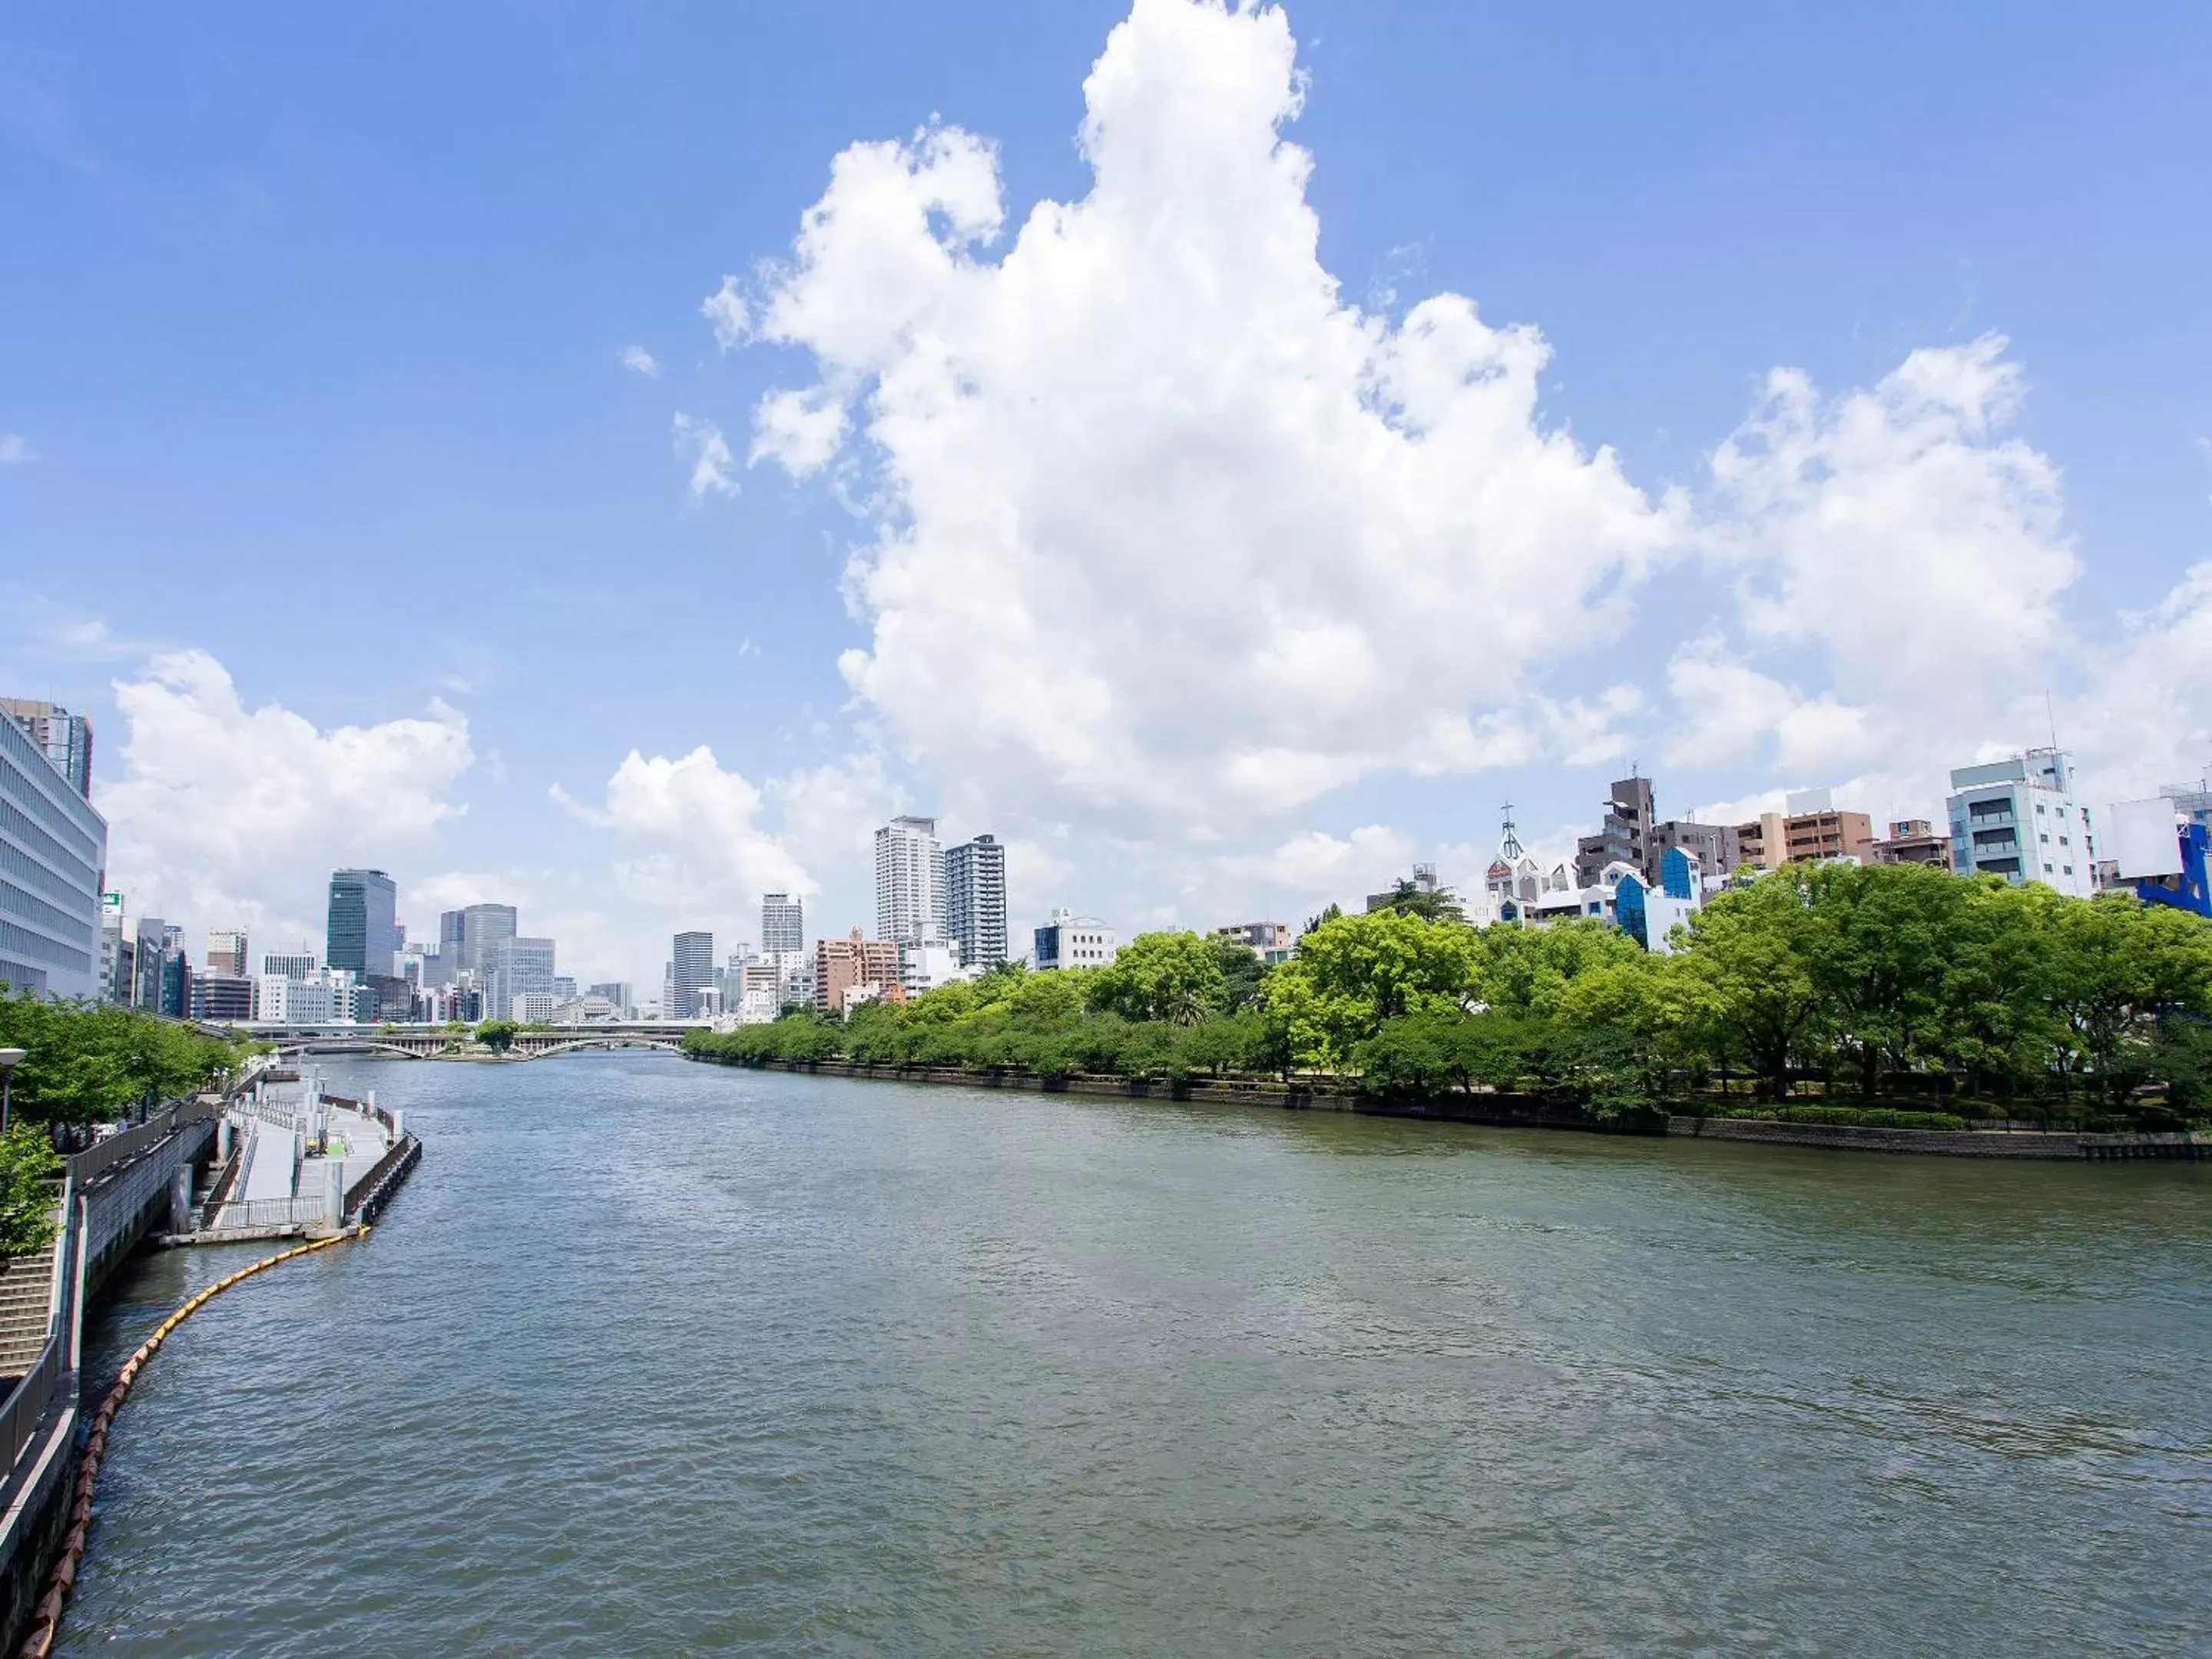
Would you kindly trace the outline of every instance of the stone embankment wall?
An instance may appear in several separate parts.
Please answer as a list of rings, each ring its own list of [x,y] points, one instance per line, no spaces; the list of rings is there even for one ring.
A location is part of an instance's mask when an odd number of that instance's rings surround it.
[[[2037,1131],[1955,1131],[1866,1127],[1728,1118],[1677,1116],[1667,1119],[1669,1135],[1844,1150],[2011,1159],[2191,1159],[2212,1158],[2212,1136],[2182,1134],[2114,1135]]]
[[[1160,1099],[1298,1110],[1322,1110],[1504,1127],[1595,1131],[1607,1129],[1577,1112],[1527,1096],[1493,1093],[1407,1098],[1363,1095],[1340,1084],[1297,1087],[1231,1080],[1183,1084],[1085,1073],[1055,1079],[1022,1071],[970,1072],[958,1068],[864,1064],[843,1060],[802,1061],[765,1060],[755,1068],[846,1078],[1117,1098]],[[2034,1131],[1942,1131],[1877,1128],[1676,1115],[1620,1128],[1631,1133],[1854,1151],[2013,1159],[2212,1159],[2212,1136],[2178,1134],[2104,1135]],[[748,1064],[713,1055],[693,1057],[727,1066]]]

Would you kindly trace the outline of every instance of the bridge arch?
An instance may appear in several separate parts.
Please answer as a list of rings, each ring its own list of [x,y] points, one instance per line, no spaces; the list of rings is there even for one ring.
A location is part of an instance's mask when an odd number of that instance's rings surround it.
[[[276,1044],[276,1052],[287,1055],[339,1054],[371,1049],[412,1059],[423,1059],[443,1050],[444,1044],[434,1048],[422,1044],[412,1045],[368,1036],[340,1038],[326,1037],[306,1038]]]
[[[638,1048],[652,1048],[671,1053],[681,1053],[680,1042],[673,1040],[641,1036],[607,1036],[573,1039],[528,1048],[529,1058],[543,1058],[556,1054],[587,1049],[611,1049]]]

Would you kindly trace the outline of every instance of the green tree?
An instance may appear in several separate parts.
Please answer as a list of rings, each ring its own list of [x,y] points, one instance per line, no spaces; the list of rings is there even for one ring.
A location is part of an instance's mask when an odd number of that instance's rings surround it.
[[[1463,1010],[1474,988],[1478,947],[1474,931],[1461,923],[1431,921],[1391,909],[1329,920],[1303,938],[1298,956],[1267,975],[1262,1005],[1284,1032],[1291,1054],[1301,1065],[1336,1067],[1350,1062],[1358,1045],[1376,1036],[1388,1021],[1410,1013],[1449,1013]]]
[[[1802,866],[1786,866],[1743,887],[1720,894],[1691,917],[1682,968],[1668,981],[1670,1017],[1702,1035],[1720,1050],[1718,1058],[1740,1055],[1775,1099],[1788,1096],[1792,1055],[1818,1035],[1827,1005],[1811,969],[1811,910]]]
[[[2052,917],[2051,1001],[2067,1033],[2063,1063],[2094,1081],[2116,1105],[2149,1074],[2150,1049],[2161,1018],[2212,1013],[2212,925],[2192,915],[2166,906],[2145,906],[2131,896],[2106,895],[2088,902],[2063,904]]]
[[[41,1250],[55,1235],[57,1202],[52,1182],[61,1169],[47,1133],[38,1125],[17,1121],[0,1140],[0,1256],[20,1257]]]
[[[1593,918],[1573,918],[1534,929],[1497,925],[1475,934],[1476,985],[1481,1000],[1491,1006],[1545,1018],[1550,1016],[1565,987],[1580,975],[1607,965],[1644,963],[1645,951],[1612,926]]]
[[[474,1030],[477,1040],[497,1054],[504,1054],[509,1051],[514,1038],[522,1028],[518,1024],[510,1020],[495,1020],[482,1021]]]
[[[1465,921],[1464,908],[1450,888],[1425,889],[1408,878],[1398,879],[1389,894],[1370,903],[1370,913],[1389,910],[1431,921]]]
[[[1215,935],[1210,940],[1222,977],[1222,1008],[1231,1014],[1255,1006],[1259,1000],[1260,988],[1267,970],[1255,951],[1235,939]]]
[[[1093,1012],[1112,1012],[1129,1021],[1155,1020],[1188,1026],[1224,1009],[1226,981],[1214,940],[1190,932],[1155,932],[1138,935],[1119,950],[1113,962],[1090,973],[1085,990],[1087,1006]]]
[[[1968,933],[1966,913],[1972,885],[1930,866],[1808,866],[1788,878],[1798,884],[1810,915],[1802,940],[1807,969],[1825,1006],[1825,1024],[1843,1061],[1858,1070],[1860,1091],[1869,1099],[1878,1095],[1884,1063],[1895,1072],[1911,1067],[1938,1027],[1957,954]]]

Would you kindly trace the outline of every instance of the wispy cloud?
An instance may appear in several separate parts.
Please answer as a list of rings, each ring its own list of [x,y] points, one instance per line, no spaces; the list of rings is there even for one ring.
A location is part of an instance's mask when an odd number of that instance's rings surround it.
[[[678,454],[693,464],[688,486],[694,499],[702,499],[710,493],[733,495],[739,490],[734,474],[734,457],[722,433],[714,422],[678,412],[673,416],[672,431]]]
[[[12,130],[49,159],[82,173],[97,171],[97,161],[76,138],[64,104],[57,96],[17,76],[0,74],[0,126]]]
[[[624,347],[619,354],[619,361],[628,369],[647,378],[658,378],[660,366],[652,354],[641,345],[631,344]]]
[[[27,463],[33,459],[27,440],[18,434],[0,434],[0,465],[12,465]]]

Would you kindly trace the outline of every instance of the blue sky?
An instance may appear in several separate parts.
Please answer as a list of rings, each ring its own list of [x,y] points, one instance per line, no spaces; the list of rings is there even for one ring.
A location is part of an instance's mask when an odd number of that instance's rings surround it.
[[[918,317],[989,372],[981,395],[1133,428],[1088,458],[998,424],[988,463],[881,441],[866,400],[919,358],[840,355],[834,326],[765,327],[780,286],[793,316],[854,302],[897,231],[825,196],[839,152],[939,124],[993,145],[1004,224],[958,258],[997,270],[1033,204],[1085,198],[1085,84],[1125,5],[200,9],[189,15],[15,8],[0,33],[0,535],[11,600],[0,644],[9,690],[82,706],[98,720],[118,881],[192,925],[313,926],[330,864],[365,859],[398,873],[418,930],[439,903],[515,896],[582,973],[655,977],[665,930],[694,921],[748,939],[750,895],[788,880],[815,890],[817,932],[867,918],[861,833],[893,805],[1015,839],[1017,924],[1060,902],[1134,926],[1298,912],[1418,855],[1479,867],[1508,795],[1530,836],[1566,834],[1628,757],[1659,775],[1662,811],[1832,781],[1879,809],[1935,811],[1942,766],[2027,739],[2045,689],[2101,787],[2137,793],[2209,759],[2197,563],[2209,556],[2212,19],[2199,8],[1868,7],[1836,14],[1309,3],[1291,9],[1303,102],[1279,132],[1312,158],[1302,192],[1342,302],[1388,329],[1440,293],[1547,342],[1528,431],[1609,449],[1651,524],[1611,500],[1540,525],[1501,574],[1496,520],[1407,522],[1481,672],[1455,678],[1443,632],[1393,681],[1388,613],[1313,637],[1315,595],[1395,580],[1361,537],[1369,477],[1337,480],[1351,507],[1281,553],[1287,598],[1253,592],[1251,658],[1188,707],[1214,749],[1136,695],[1174,668],[1016,653],[847,575],[854,550],[913,532],[916,589],[958,579],[962,526],[918,502],[997,500],[1026,526],[1044,466],[1066,520],[1005,552],[1044,583],[1022,625],[1050,641],[1106,606],[1107,638],[1191,644],[1154,548],[1188,531],[1176,562],[1204,585],[1212,547],[1251,539],[1222,586],[1267,568],[1272,474],[1316,436],[1225,462],[1206,492],[1130,471],[1209,434],[1146,412],[1190,391],[1190,356],[1162,354],[1157,386],[1111,386],[1175,326],[1140,314],[1021,362],[1028,281]],[[1183,55],[1266,78],[1261,21],[1185,31],[1161,4],[1131,23],[1117,135],[1139,181],[1127,228],[1182,207],[1265,237],[1294,204],[1205,168],[1205,131],[1169,95]],[[1969,658],[1952,687],[1932,647],[1887,659],[1879,615],[1838,632],[1814,571],[1863,556],[1838,501],[1926,535],[1905,566],[1955,578],[1920,596],[1869,570],[1901,612],[2019,647]],[[1808,377],[1802,465],[1731,492],[1710,465],[1785,366]],[[745,460],[764,392],[828,386],[855,399],[836,455]],[[1337,679],[1341,650],[1386,664],[1370,701],[1407,725],[1471,720],[1484,741],[1425,752],[1268,678]],[[1588,553],[1610,549],[1508,649],[1530,569]],[[696,490],[677,416],[725,434],[734,492]],[[793,239],[818,202],[862,245],[808,268]],[[1526,455],[1472,441],[1443,473],[1521,478]],[[701,307],[733,275],[748,330],[726,349]],[[1884,422],[1872,448],[1849,441],[1854,389]],[[1174,143],[1161,172],[1137,161],[1152,120]],[[1108,273],[1079,303],[1158,291]],[[1765,701],[1771,730],[1709,716]],[[1217,275],[1254,277],[1231,235]],[[1028,719],[1065,702],[1071,737]],[[1163,247],[1131,231],[1091,252]]]

